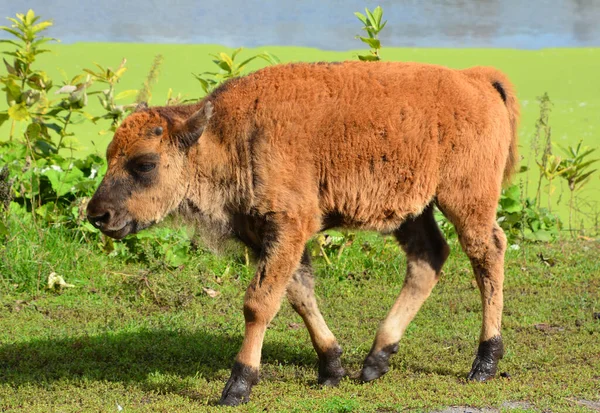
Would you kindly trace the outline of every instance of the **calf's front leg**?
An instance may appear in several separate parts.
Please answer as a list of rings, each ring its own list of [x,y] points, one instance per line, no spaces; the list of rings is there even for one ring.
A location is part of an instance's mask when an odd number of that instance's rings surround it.
[[[220,404],[230,406],[248,402],[252,386],[258,382],[262,345],[267,326],[279,310],[281,301],[286,292],[287,286],[301,259],[305,244],[311,234],[310,230],[299,221],[285,217],[274,217],[271,225],[272,233],[265,235],[256,273],[247,290],[244,302],[245,334],[241,349],[237,356],[229,379],[222,393]]]

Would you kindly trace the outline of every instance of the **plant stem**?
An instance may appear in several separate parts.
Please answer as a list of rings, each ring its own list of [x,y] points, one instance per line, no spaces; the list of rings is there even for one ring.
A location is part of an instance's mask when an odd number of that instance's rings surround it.
[[[547,201],[548,205],[548,211],[551,212],[551,200],[552,182],[552,177],[549,177],[548,180],[548,197]]]
[[[12,142],[13,138],[14,132],[16,122],[13,118],[11,125],[11,127],[9,137],[9,142]]]
[[[569,231],[572,237],[574,237],[572,222],[573,208],[573,203],[574,191],[570,189],[569,211]]]
[[[61,148],[62,142],[65,136],[66,136],[66,132],[69,124],[72,113],[72,109],[70,108],[68,113],[64,120],[64,126],[61,132],[59,141],[57,146],[57,150],[58,152]]]

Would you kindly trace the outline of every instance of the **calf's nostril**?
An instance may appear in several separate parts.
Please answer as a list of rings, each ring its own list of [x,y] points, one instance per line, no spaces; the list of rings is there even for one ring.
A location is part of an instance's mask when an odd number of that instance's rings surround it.
[[[103,212],[98,212],[94,214],[92,214],[88,213],[88,219],[92,224],[94,226],[97,228],[101,228],[110,222],[111,217],[112,215],[110,210],[108,210]]]

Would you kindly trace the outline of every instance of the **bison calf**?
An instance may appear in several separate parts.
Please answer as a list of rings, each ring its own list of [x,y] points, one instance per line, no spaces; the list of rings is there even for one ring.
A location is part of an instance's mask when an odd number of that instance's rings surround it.
[[[258,382],[261,350],[266,328],[277,312],[284,294],[305,322],[319,359],[319,383],[336,385],[345,374],[340,362],[341,348],[324,321],[315,301],[313,274],[305,244],[318,231],[337,226],[393,233],[407,256],[407,272],[400,296],[379,328],[373,345],[364,363],[360,378],[367,382],[387,373],[390,355],[396,353],[401,336],[437,282],[449,249],[432,216],[435,204],[454,225],[462,247],[470,259],[481,294],[483,317],[479,348],[468,378],[483,381],[495,375],[503,350],[500,332],[503,298],[503,266],[506,238],[494,219],[502,182],[510,176],[516,162],[518,105],[509,79],[495,69],[482,67],[460,70],[414,63],[348,62],[339,64],[296,64],[273,66],[225,83],[197,104],[149,108],[142,104],[118,129],[107,150],[108,171],[87,209],[90,222],[107,235],[118,239],[156,223],[172,212],[181,212],[209,222],[243,241],[258,255],[257,271],[247,290],[244,303],[245,331],[243,343],[221,398],[221,404],[234,405],[248,401],[252,386]]]

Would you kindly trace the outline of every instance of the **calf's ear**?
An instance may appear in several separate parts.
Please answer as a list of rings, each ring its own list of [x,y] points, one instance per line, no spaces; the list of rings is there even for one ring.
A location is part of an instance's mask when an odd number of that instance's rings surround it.
[[[176,138],[180,147],[184,148],[188,148],[197,142],[207,126],[209,121],[213,114],[213,106],[211,102],[207,101],[202,108],[201,108],[184,121],[177,130],[176,134]]]

